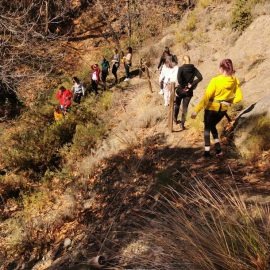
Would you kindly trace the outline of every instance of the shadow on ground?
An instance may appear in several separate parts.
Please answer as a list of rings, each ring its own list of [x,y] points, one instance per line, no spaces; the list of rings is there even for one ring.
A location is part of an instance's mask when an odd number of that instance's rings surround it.
[[[79,222],[86,225],[87,229],[84,233],[84,240],[74,245],[74,250],[58,252],[54,260],[58,259],[49,269],[86,269],[79,266],[81,262],[86,262],[89,258],[101,254],[109,258],[108,262],[114,264],[119,255],[123,245],[137,237],[133,234],[139,229],[140,218],[147,209],[153,209],[157,203],[155,198],[167,185],[177,185],[179,192],[185,192],[185,186],[196,184],[196,178],[211,182],[214,178],[219,184],[237,187],[239,183],[242,188],[256,192],[256,187],[244,182],[243,177],[247,171],[239,170],[239,163],[229,157],[222,159],[213,159],[207,160],[202,158],[202,148],[186,148],[182,147],[172,148],[166,146],[166,134],[158,134],[148,138],[139,145],[121,152],[104,161],[97,170],[95,176],[87,181],[87,191],[84,200],[84,204],[88,204],[78,218]]]

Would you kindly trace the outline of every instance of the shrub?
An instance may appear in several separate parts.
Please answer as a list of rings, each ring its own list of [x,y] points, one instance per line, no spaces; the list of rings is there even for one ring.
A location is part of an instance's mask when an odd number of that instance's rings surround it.
[[[235,30],[244,31],[251,23],[252,22],[251,7],[249,1],[250,0],[236,0],[234,6],[234,8],[232,14],[232,23],[231,21],[232,29]]]
[[[195,12],[194,11],[190,13],[187,20],[186,25],[186,31],[194,31],[196,28],[197,20],[197,16]]]

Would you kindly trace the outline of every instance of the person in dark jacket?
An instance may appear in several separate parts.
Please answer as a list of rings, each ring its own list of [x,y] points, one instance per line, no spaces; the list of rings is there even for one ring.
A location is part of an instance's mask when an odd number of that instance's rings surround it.
[[[201,74],[196,67],[192,64],[190,64],[190,57],[186,55],[186,56],[183,57],[183,62],[184,64],[180,67],[179,67],[177,76],[178,84],[179,84],[176,90],[176,96],[174,110],[174,119],[175,123],[178,123],[178,116],[181,103],[182,103],[182,114],[181,121],[180,125],[183,131],[185,129],[185,125],[186,117],[188,109],[188,106],[193,95],[193,92],[196,88],[198,84],[203,78]]]
[[[171,56],[171,55],[170,51],[168,47],[165,47],[164,51],[161,56],[158,66],[158,70],[161,70],[162,66],[165,64],[166,58],[167,56]]]

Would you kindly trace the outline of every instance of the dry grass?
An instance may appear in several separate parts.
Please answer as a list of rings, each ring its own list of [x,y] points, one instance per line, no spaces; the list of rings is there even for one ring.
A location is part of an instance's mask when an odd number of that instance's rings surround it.
[[[127,265],[134,265],[138,267],[156,269],[192,269],[215,270],[220,269],[233,270],[237,269],[250,270],[265,270],[269,269],[269,255],[270,233],[269,229],[270,221],[268,207],[245,202],[238,192],[228,187],[223,187],[215,182],[207,184],[196,179],[196,183],[190,188],[185,187],[185,195],[172,188],[168,188],[165,195],[162,200],[159,211],[150,211],[147,216],[145,224],[147,228],[142,234],[137,246],[140,246],[132,256],[123,257],[123,263]],[[149,217],[155,216],[154,220]],[[123,255],[127,254],[126,250]]]

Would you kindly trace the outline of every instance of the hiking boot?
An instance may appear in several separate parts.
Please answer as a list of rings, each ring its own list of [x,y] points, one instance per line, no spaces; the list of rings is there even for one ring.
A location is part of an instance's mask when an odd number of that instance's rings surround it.
[[[216,157],[224,156],[223,155],[223,153],[221,149],[217,149],[216,152]]]
[[[173,120],[175,124],[178,124],[178,121],[176,117],[174,117]]]
[[[203,156],[206,158],[211,158],[212,157],[210,153],[210,151],[205,151]]]

